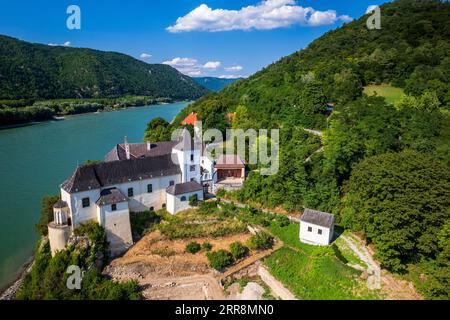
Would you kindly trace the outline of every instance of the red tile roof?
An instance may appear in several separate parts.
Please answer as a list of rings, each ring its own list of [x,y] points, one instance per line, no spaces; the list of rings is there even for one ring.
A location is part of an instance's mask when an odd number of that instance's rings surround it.
[[[194,125],[197,120],[197,113],[192,112],[180,123],[183,125],[188,125],[186,124]]]

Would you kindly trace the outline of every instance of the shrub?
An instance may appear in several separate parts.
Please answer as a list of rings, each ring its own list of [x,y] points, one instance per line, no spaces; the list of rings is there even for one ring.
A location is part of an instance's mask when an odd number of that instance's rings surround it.
[[[231,265],[234,261],[233,256],[230,252],[222,249],[217,251],[211,252],[206,254],[207,257],[209,262],[209,265],[213,268],[217,270],[222,270],[226,267]]]
[[[208,251],[210,251],[212,248],[212,244],[208,242],[204,242],[201,246],[203,250]]]
[[[192,206],[197,206],[199,201],[198,198],[197,194],[195,194],[189,197],[189,205]]]
[[[187,244],[185,249],[187,253],[188,252],[194,254],[200,251],[201,249],[201,245],[199,243],[195,242],[191,242]]]
[[[218,198],[223,198],[226,194],[226,190],[222,188],[221,187],[218,191],[217,189],[216,196]]]
[[[247,244],[251,249],[258,250],[263,250],[272,248],[273,244],[273,237],[267,233],[265,232],[260,232],[248,239]]]
[[[289,225],[290,225],[290,221],[288,217],[283,215],[277,215],[276,218],[276,220],[280,227],[285,227]]]
[[[48,233],[48,226],[49,222],[53,221],[53,206],[59,199],[60,201],[60,197],[59,195],[56,195],[52,196],[46,196],[42,198],[41,203],[41,213],[39,222],[35,225],[35,229],[37,233],[41,236],[46,236]]]
[[[230,245],[230,249],[231,253],[236,260],[240,259],[248,255],[249,251],[248,247],[244,246],[241,242],[237,241],[238,242],[234,242]]]

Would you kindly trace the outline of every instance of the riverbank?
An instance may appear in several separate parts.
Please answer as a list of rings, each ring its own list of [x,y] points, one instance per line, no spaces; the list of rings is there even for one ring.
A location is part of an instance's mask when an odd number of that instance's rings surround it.
[[[50,121],[57,121],[64,120],[67,116],[83,115],[93,113],[100,113],[104,112],[117,111],[151,105],[164,105],[180,103],[190,103],[193,101],[187,100],[154,99],[149,97],[122,97],[124,98],[106,99],[83,99],[79,100],[73,99],[59,99],[44,101],[36,101],[33,105],[24,107],[17,107],[13,108],[6,105],[0,105],[0,130],[4,130],[9,129],[34,125]]]
[[[15,300],[16,295],[18,291],[19,291],[24,280],[27,274],[31,271],[34,264],[34,255],[22,266],[22,270],[19,275],[17,279],[13,281],[8,285],[4,287],[4,290],[0,288],[0,301],[3,300]]]

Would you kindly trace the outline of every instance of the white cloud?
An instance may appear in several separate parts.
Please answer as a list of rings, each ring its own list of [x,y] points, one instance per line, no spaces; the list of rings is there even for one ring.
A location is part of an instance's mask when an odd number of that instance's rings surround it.
[[[371,5],[367,8],[366,13],[367,14],[373,13],[374,10],[378,7],[380,6],[377,5]]]
[[[213,9],[204,4],[202,4],[184,16],[178,18],[175,24],[165,29],[168,31],[174,33],[194,31],[203,31],[212,32],[238,30],[267,30],[291,26],[293,25],[316,26],[333,24],[339,21],[349,22],[349,15],[337,16],[336,10],[318,11],[310,7],[304,7],[298,6],[295,0],[265,0],[255,5],[244,7],[239,10],[217,9]]]
[[[66,41],[65,43],[61,44],[52,43],[48,43],[49,46],[63,46],[68,47],[72,44],[71,43],[70,41]]]
[[[220,75],[219,78],[226,79],[230,79],[243,78],[243,76],[241,75]]]
[[[152,55],[147,53],[142,53],[140,56],[140,58],[144,60],[149,59],[153,56]]]
[[[237,66],[225,67],[224,69],[225,71],[230,72],[240,71],[243,70],[243,67],[239,65],[235,65]]]
[[[209,69],[215,70],[221,66],[221,62],[219,61],[210,61],[206,63],[202,66],[204,67],[202,68]]]
[[[192,58],[185,58],[177,57],[173,59],[161,63],[166,64],[174,67],[193,66],[197,64],[197,60]]]

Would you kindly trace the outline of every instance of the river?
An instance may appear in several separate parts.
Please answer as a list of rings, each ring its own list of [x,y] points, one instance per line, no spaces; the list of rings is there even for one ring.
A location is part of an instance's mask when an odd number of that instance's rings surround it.
[[[156,117],[163,117],[170,122],[188,103],[176,103],[172,104],[147,106],[109,112],[71,116],[62,121],[46,122],[34,125],[4,130],[0,130],[0,289],[2,289],[21,272],[21,267],[31,257],[37,237],[33,227],[40,215],[40,203],[42,196],[59,194],[59,186],[73,171],[77,165],[89,160],[102,160],[104,155],[118,143],[122,143],[126,134],[129,142],[141,142],[148,121]]]

